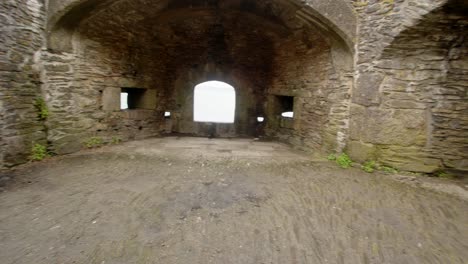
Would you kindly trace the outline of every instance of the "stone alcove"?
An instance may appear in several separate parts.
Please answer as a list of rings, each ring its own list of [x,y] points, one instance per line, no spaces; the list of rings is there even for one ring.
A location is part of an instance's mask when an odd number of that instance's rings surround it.
[[[125,0],[110,4],[89,2],[76,3],[58,18],[51,17],[49,44],[51,53],[47,60],[52,64],[64,64],[70,71],[62,72],[46,71],[47,79],[61,79],[61,83],[46,83],[47,102],[61,102],[62,86],[73,87],[67,91],[74,97],[66,111],[51,104],[51,111],[56,113],[49,121],[49,140],[56,152],[72,152],[79,148],[75,139],[96,136],[107,138],[118,136],[124,140],[160,135],[169,132],[206,136],[206,127],[193,121],[193,89],[196,84],[209,80],[225,81],[236,87],[236,122],[232,125],[220,126],[216,135],[231,137],[259,136],[257,116],[265,116],[263,135],[291,143],[306,150],[340,151],[345,144],[348,93],[352,86],[352,55],[349,31],[333,23],[310,4],[300,4],[294,1],[176,1],[143,3],[139,0]],[[125,86],[145,88],[155,108],[122,112],[113,108],[99,106],[100,94],[116,93]],[[271,98],[278,95],[295,96],[297,114],[288,130],[277,125],[277,114],[270,111],[274,103]],[[80,119],[72,133],[66,132],[62,122],[70,116]],[[170,121],[163,116],[166,111],[171,111]]]

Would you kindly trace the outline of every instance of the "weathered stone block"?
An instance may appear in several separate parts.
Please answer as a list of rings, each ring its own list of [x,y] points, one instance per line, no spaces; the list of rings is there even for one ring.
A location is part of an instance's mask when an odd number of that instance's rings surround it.
[[[383,147],[378,150],[379,161],[386,165],[405,171],[421,172],[426,173],[432,173],[438,170],[442,165],[440,159],[430,158],[427,152],[423,148],[417,147],[388,146],[387,147]]]
[[[376,160],[377,158],[376,152],[376,148],[373,144],[369,144],[358,141],[349,141],[346,147],[346,152],[351,158],[351,159],[360,163],[363,163],[370,160]]]
[[[155,112],[151,110],[139,109],[135,109],[133,110],[129,110],[120,112],[119,114],[122,118],[132,120],[147,120],[154,116],[155,114]]]
[[[82,135],[76,134],[71,134],[69,135],[63,136],[55,139],[52,143],[53,150],[56,154],[61,155],[73,153],[78,151],[82,149],[83,147],[83,142],[86,138]]]
[[[120,104],[121,88],[109,87],[108,88],[104,89],[102,97],[102,109],[105,111],[119,111],[121,107]]]
[[[415,145],[424,146],[427,139],[427,127],[426,112],[422,110],[392,109],[369,108],[353,104],[351,108],[350,117],[350,139],[357,141],[361,141],[367,143],[389,145],[411,146]]]
[[[49,64],[51,65],[46,65],[45,68],[48,71],[56,73],[62,72],[65,73],[70,71],[70,66],[65,64],[56,65],[54,64]]]
[[[366,106],[376,105],[380,104],[380,86],[385,78],[381,74],[377,73],[363,73],[357,76],[356,87],[354,87],[353,95],[352,99],[354,103]]]
[[[148,109],[152,110],[156,109],[157,101],[157,90],[153,89],[147,89],[144,94],[140,103],[140,107],[143,109]]]
[[[389,108],[400,109],[426,109],[427,107],[428,106],[424,103],[417,102],[408,100],[387,100],[384,104],[385,106]]]
[[[292,118],[279,117],[280,127],[282,128],[293,129],[294,127],[294,119]]]

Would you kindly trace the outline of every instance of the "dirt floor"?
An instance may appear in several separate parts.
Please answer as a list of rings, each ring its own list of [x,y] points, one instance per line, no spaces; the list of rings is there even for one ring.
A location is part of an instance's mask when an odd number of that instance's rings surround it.
[[[49,264],[60,263],[95,263],[99,264],[124,263],[192,264],[197,263],[281,264],[304,263],[468,263],[468,202],[460,197],[431,190],[420,185],[403,182],[419,182],[413,178],[365,173],[357,169],[344,170],[327,161],[314,160],[305,154],[292,151],[286,145],[242,139],[231,140],[192,138],[166,138],[138,141],[79,153],[21,167],[11,174],[12,179],[0,194],[0,264],[19,263]]]

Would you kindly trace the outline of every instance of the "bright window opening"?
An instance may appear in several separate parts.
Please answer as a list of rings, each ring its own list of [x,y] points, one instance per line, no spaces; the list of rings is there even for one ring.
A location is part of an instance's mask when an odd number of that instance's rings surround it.
[[[122,92],[121,95],[120,100],[121,106],[121,110],[125,110],[129,108],[128,105],[128,93],[124,92]]]
[[[121,110],[132,109],[145,109],[146,93],[147,89],[137,88],[123,88],[121,89],[120,98],[120,104]]]
[[[264,122],[265,118],[263,117],[257,117],[257,121],[260,123]]]
[[[165,112],[164,115],[164,117],[168,118],[171,117],[171,112]]]
[[[229,84],[217,81],[209,81],[198,85],[195,87],[194,96],[194,122],[233,123],[234,123],[235,117],[236,96],[235,89]]]
[[[275,105],[276,111],[281,117],[288,118],[294,118],[294,97],[290,96],[275,96]]]

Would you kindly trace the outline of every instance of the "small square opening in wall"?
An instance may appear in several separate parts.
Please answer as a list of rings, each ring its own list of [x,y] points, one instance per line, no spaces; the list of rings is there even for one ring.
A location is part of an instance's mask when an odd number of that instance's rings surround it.
[[[265,120],[265,118],[263,117],[257,117],[257,122],[259,123],[263,123]]]
[[[171,112],[167,111],[164,113],[164,117],[166,118],[170,118],[171,116]]]
[[[121,102],[121,110],[132,109],[141,109],[145,108],[145,99],[146,89],[138,88],[122,88],[121,90],[121,94],[120,98]]]
[[[292,96],[276,96],[276,106],[275,106],[277,114],[280,115],[285,118],[294,118],[294,97]]]

